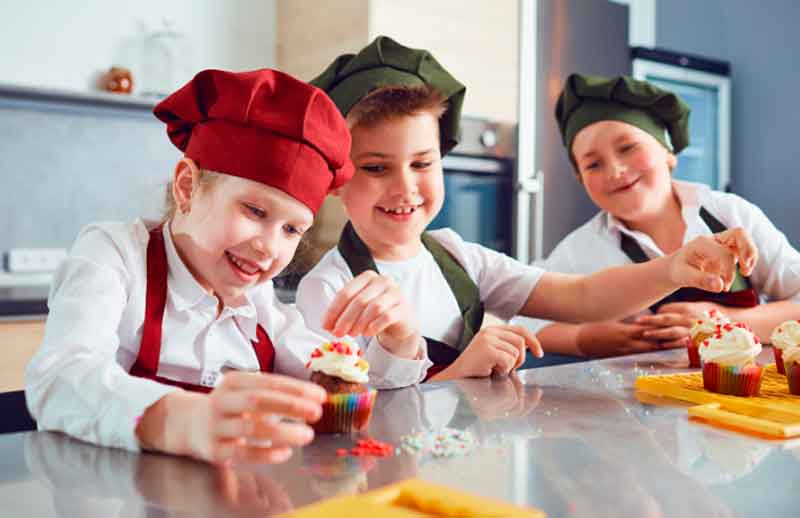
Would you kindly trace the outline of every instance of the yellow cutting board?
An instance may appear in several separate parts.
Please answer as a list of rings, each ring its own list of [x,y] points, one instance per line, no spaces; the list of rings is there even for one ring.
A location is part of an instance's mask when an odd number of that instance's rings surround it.
[[[743,430],[776,438],[784,438],[800,436],[800,397],[790,394],[785,376],[778,374],[773,363],[764,368],[760,393],[757,397],[743,397],[713,393],[704,389],[701,371],[681,374],[642,376],[638,377],[635,383],[636,390],[648,394],[667,397],[700,404],[687,410],[691,416]]]
[[[346,495],[310,505],[286,514],[287,517],[304,518],[327,518],[340,516],[350,518],[492,518],[498,517],[511,518],[545,518],[545,513],[538,509],[521,507],[455,490],[451,488],[418,479],[411,479],[379,489],[358,495]]]

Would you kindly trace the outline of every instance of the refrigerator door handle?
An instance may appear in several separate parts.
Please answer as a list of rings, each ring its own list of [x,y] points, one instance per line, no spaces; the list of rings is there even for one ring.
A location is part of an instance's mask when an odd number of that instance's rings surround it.
[[[517,243],[517,259],[526,263],[533,261],[538,261],[542,259],[543,232],[543,221],[544,175],[542,171],[524,173],[520,175],[516,186],[517,206],[518,210],[516,239]],[[531,200],[535,202],[533,215],[530,210]],[[531,241],[533,241],[533,256],[531,259]],[[531,218],[533,225],[531,230]]]

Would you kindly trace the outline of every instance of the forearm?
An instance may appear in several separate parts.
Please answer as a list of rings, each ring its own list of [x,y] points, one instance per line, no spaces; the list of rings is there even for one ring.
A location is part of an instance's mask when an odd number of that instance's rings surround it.
[[[204,404],[205,395],[179,390],[167,394],[145,410],[138,422],[136,428],[136,434],[142,449],[153,450],[176,455],[192,455],[192,447],[188,440],[192,413],[199,404]]]
[[[543,328],[537,333],[537,337],[545,353],[553,353],[577,356],[584,356],[584,353],[580,350],[579,335],[583,324],[572,324],[556,322]]]
[[[788,320],[800,319],[800,304],[790,300],[783,300],[759,305],[751,308],[743,308],[721,307],[722,311],[726,313],[735,320],[747,323],[753,330],[762,342],[769,343],[771,334],[775,327]]]

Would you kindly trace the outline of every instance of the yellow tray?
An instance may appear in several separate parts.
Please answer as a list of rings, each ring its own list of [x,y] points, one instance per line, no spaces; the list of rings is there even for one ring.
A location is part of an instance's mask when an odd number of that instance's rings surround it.
[[[690,416],[703,419],[738,429],[777,438],[784,438],[800,436],[800,397],[790,394],[785,376],[778,374],[773,363],[764,368],[760,393],[758,397],[742,397],[719,394],[707,391],[703,387],[702,372],[666,375],[642,376],[638,377],[635,384],[636,390],[653,395],[667,397],[700,404],[688,410]]]
[[[287,517],[306,518],[328,518],[338,516],[353,518],[490,518],[497,517],[520,518],[545,518],[545,513],[538,509],[520,507],[466,493],[418,479],[411,479],[376,490],[357,495],[349,495],[335,498],[307,506],[286,514]]]

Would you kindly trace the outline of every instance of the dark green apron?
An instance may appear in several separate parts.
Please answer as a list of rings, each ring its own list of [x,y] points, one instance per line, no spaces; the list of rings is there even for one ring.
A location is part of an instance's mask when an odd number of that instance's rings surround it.
[[[427,233],[422,233],[421,242],[431,254],[436,262],[456,299],[463,321],[463,328],[457,344],[447,344],[425,336],[428,348],[428,355],[435,366],[429,370],[429,376],[441,370],[454,361],[468,345],[481,326],[484,314],[484,306],[477,286],[464,269],[445,248]],[[368,249],[353,228],[349,221],[344,228],[337,247],[354,277],[365,271],[370,270],[380,273]]]
[[[749,278],[742,276],[737,264],[736,276],[729,292],[716,293],[695,288],[682,288],[650,306],[651,311],[656,312],[664,304],[675,302],[691,302],[704,301],[716,303],[723,306],[744,307],[752,307],[759,304],[758,292],[753,288]],[[635,263],[641,263],[650,260],[635,240],[625,233],[621,233],[621,247],[624,253]],[[700,207],[700,217],[714,234],[725,231],[727,227],[703,207]]]

